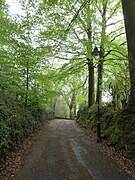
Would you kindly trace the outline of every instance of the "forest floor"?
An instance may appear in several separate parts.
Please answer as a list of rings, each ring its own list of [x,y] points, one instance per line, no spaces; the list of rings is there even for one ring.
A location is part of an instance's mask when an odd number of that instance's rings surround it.
[[[6,164],[1,168],[0,179],[4,180],[8,179],[9,180],[92,180],[90,179],[99,180],[131,180],[135,179],[135,168],[132,162],[126,159],[120,154],[116,152],[113,148],[107,147],[106,142],[96,143],[96,139],[95,135],[86,130],[79,127],[75,121],[69,120],[60,119],[56,119],[48,122],[42,128],[32,135],[32,137],[24,141],[20,147],[8,157]]]

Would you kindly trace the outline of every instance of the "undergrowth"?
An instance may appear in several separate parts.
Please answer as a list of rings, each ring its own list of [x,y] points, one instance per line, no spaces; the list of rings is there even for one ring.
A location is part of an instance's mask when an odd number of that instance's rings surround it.
[[[116,148],[116,150],[122,151],[124,155],[129,158],[135,160],[135,113],[133,112],[129,109],[121,110],[117,110],[112,107],[101,107],[100,111],[101,123],[101,131],[102,137],[103,137],[108,140],[109,144],[110,145]],[[97,126],[97,119],[98,115],[97,110],[97,106],[95,105],[90,108],[85,107],[78,111],[77,122],[82,126],[94,132],[96,132]]]
[[[4,93],[1,93],[0,104],[0,164],[2,164],[6,159],[6,157],[8,154],[10,152],[16,148],[17,148],[24,138],[26,138],[31,135],[34,131],[38,129],[45,120],[50,119],[52,118],[52,114],[45,111],[34,108],[34,111],[31,107],[29,108],[19,104],[19,103],[14,100],[8,96],[5,96]]]

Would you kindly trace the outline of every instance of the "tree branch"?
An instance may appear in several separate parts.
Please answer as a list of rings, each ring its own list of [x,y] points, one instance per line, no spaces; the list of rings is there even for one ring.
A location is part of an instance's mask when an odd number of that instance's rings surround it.
[[[89,0],[85,0],[85,1],[80,7],[76,13],[73,17],[65,31],[66,32],[68,32],[70,29],[72,25],[78,16],[79,14],[86,5]]]
[[[124,32],[122,33],[121,33],[115,36],[110,42],[112,42],[118,37],[126,33]]]
[[[119,45],[122,46],[128,43],[127,42],[127,41],[124,42]]]
[[[108,24],[107,27],[113,25],[115,25],[120,22],[124,20],[122,19],[120,20],[119,20],[113,23]]]

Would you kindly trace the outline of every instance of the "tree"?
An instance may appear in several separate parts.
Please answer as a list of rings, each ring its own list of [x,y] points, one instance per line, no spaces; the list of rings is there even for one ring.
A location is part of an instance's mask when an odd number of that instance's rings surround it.
[[[124,17],[125,25],[127,40],[128,49],[129,63],[130,80],[131,85],[131,89],[130,94],[129,101],[128,105],[134,110],[135,110],[135,1],[129,0],[122,0],[122,4]]]

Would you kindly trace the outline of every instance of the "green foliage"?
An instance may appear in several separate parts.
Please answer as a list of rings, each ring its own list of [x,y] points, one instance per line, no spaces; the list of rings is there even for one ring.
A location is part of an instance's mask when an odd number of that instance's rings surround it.
[[[21,107],[8,96],[6,96],[2,93],[1,92],[2,97],[0,101],[1,106],[0,111],[0,118],[1,116],[0,125],[0,133],[1,131],[0,138],[0,155],[1,163],[5,156],[11,149],[16,147],[20,142],[22,138],[26,137],[31,133],[33,132],[35,126],[37,126],[37,124],[36,120],[34,120],[28,111],[28,110]]]
[[[7,154],[21,143],[23,138],[26,138],[42,124],[45,120],[53,118],[53,114],[51,110],[51,103],[52,99],[56,96],[56,92],[53,86],[54,80],[47,77],[52,73],[50,66],[50,64],[45,56],[48,52],[42,47],[36,43],[38,39],[38,35],[33,33],[33,29],[38,27],[36,17],[36,8],[35,8],[36,3],[31,3],[27,6],[28,1],[22,1],[22,6],[25,13],[24,16],[11,16],[8,11],[3,0],[3,4],[1,4],[0,20],[1,24],[0,33],[0,74],[1,72],[0,81],[0,164],[5,159]]]
[[[112,146],[113,146],[118,150],[123,152],[128,158],[135,159],[135,147],[134,149],[135,141],[135,135],[134,131],[135,127],[135,114],[129,109],[127,109],[119,111],[110,106],[111,107],[102,107],[100,111],[101,123],[101,132],[102,136],[108,140]],[[82,126],[86,128],[95,132],[96,132],[97,124],[96,125],[98,116],[97,111],[97,106],[94,105],[92,108],[88,109],[89,108],[84,108],[78,112],[78,117],[77,122]]]
[[[134,126],[135,118],[135,114],[128,109],[126,109],[119,112],[114,115],[113,116],[111,120],[110,126],[107,130],[106,128],[105,134],[113,145],[119,150],[123,150],[123,151],[127,157],[135,159],[135,151],[134,147],[135,143],[135,135],[134,131],[135,125]]]
[[[103,83],[101,88],[104,94],[109,94],[111,100],[114,107],[121,109],[124,107],[123,102],[127,103],[130,89],[130,83],[128,75],[128,62],[127,49],[125,45],[125,36],[123,32],[124,28],[122,21],[116,21],[121,12],[119,0],[115,2],[113,0],[103,1],[99,0],[90,2],[82,0],[76,1],[51,0],[33,1],[23,0],[19,1],[24,13],[22,16],[18,15],[11,15],[6,5],[4,0],[0,4],[0,22],[1,26],[0,31],[0,91],[1,95],[0,99],[1,105],[0,118],[0,127],[1,133],[0,137],[1,143],[1,157],[4,158],[8,151],[18,145],[22,139],[32,133],[45,119],[52,118],[52,114],[57,110],[57,114],[67,117],[69,111],[65,108],[81,107],[78,114],[79,121],[83,126],[96,131],[97,108],[96,105],[89,109],[85,107],[87,103],[88,89],[88,57],[95,71],[95,91],[96,93],[97,73],[97,66],[100,59],[92,57],[91,52],[95,45],[104,49],[103,66]],[[121,142],[119,146],[129,149],[129,146],[124,147],[124,141],[121,140],[120,136],[123,132],[123,126],[117,120],[112,125],[110,119],[114,120],[115,109],[109,108],[102,108],[102,113],[104,134],[108,136],[114,144],[119,141]],[[64,102],[60,108],[55,107],[59,101]],[[91,31],[88,36],[88,29]],[[72,97],[75,92],[75,98]],[[125,119],[125,124],[128,122]]]
[[[33,132],[37,129],[38,129],[41,124],[46,120],[54,118],[51,111],[39,110],[34,110],[36,109],[30,107],[28,108],[20,106],[20,104],[19,104],[10,97],[1,92],[0,107],[0,133],[0,162],[1,164],[6,157],[6,156],[9,152],[10,151],[16,148],[22,141],[22,139],[23,139],[29,136]]]

